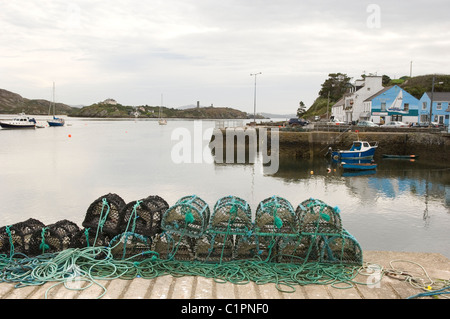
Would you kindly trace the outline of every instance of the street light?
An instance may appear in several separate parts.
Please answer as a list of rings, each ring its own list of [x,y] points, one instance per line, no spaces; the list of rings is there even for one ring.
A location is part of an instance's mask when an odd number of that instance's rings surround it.
[[[250,74],[250,76],[254,76],[255,77],[254,82],[254,124],[256,127],[256,76],[262,74],[262,72],[258,72],[260,73]]]

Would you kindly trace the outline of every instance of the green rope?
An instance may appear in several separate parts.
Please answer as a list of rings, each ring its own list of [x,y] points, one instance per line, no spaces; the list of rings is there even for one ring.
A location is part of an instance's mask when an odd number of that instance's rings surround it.
[[[12,236],[11,229],[10,231],[10,226],[7,226],[6,225],[5,230],[8,235],[10,246],[10,257],[11,259],[14,254],[14,242]]]
[[[47,251],[50,247],[45,242],[45,235],[47,228],[45,227],[43,227],[41,233],[41,243],[39,247],[42,251],[43,255],[45,252],[46,249]]]

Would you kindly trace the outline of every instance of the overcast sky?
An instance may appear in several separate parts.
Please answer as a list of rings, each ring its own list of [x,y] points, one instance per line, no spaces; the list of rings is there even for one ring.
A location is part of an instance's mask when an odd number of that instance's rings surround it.
[[[253,0],[192,0],[132,1],[122,0],[94,1],[0,0],[0,88],[12,91],[25,97],[52,99],[52,83],[56,82],[56,101],[72,105],[88,105],[111,97],[125,105],[159,105],[163,94],[163,104],[170,107],[179,107],[200,101],[201,105],[227,106],[253,113],[254,77],[249,74],[263,72],[257,76],[257,112],[295,113],[300,100],[310,106],[319,93],[320,86],[330,73],[337,72],[347,73],[354,80],[364,73],[386,74],[393,78],[409,75],[411,62],[413,75],[450,72],[450,4],[448,0],[411,1]]]

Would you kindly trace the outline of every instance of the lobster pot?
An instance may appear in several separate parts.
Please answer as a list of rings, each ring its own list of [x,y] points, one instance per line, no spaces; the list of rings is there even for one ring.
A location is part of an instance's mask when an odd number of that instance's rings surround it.
[[[91,204],[87,210],[84,221],[82,222],[82,226],[86,228],[96,229],[100,227],[101,232],[109,235],[113,237],[121,232],[121,223],[122,219],[120,214],[123,208],[126,204],[120,196],[116,194],[109,193],[109,194],[100,197]]]
[[[193,239],[185,236],[163,232],[162,234],[158,234],[153,238],[152,247],[153,251],[159,254],[159,259],[171,259],[183,261],[194,261]]]
[[[143,235],[144,236],[152,237],[154,235],[161,232],[161,226],[160,224],[162,211],[163,207],[161,208],[155,205],[150,201],[143,201],[133,201],[125,205],[121,212],[122,220],[120,228],[121,232],[131,232]]]
[[[103,233],[97,232],[97,230],[93,230],[89,228],[85,228],[81,230],[80,230],[76,236],[75,243],[76,241],[76,248],[97,247],[108,247],[111,239],[108,235]]]
[[[238,235],[236,238],[236,242],[234,252],[234,260],[246,260],[250,259],[269,260],[273,258],[276,254],[278,238],[274,237],[270,237],[250,235],[246,235],[242,236]]]
[[[4,254],[8,255],[11,253],[18,253],[29,254],[30,242],[32,235],[35,231],[41,230],[45,225],[41,222],[35,219],[30,218],[28,220],[14,224],[10,226],[4,226],[0,228],[0,254]]]
[[[342,231],[342,225],[338,207],[333,208],[320,200],[311,198],[304,201],[297,207],[296,211],[299,221],[300,232],[312,234],[340,234]]]
[[[194,195],[181,198],[176,204],[168,209],[164,214],[161,223],[162,229],[172,233],[189,236],[195,238],[201,237],[204,233],[208,225],[210,214],[209,206],[199,196]]]
[[[246,201],[238,197],[232,196],[228,196],[220,199],[216,202],[210,221],[209,227],[213,230],[217,232],[247,233],[252,227],[252,220],[250,207]]]
[[[114,259],[126,259],[130,258],[133,260],[142,260],[148,257],[147,253],[151,253],[151,239],[145,236],[138,234],[130,232],[125,232],[116,236],[111,240],[109,245],[112,255]]]
[[[256,241],[256,237],[253,235],[237,235],[236,238],[236,245],[235,243],[233,258],[237,260],[243,260],[252,259],[258,256],[259,255],[258,246],[258,242]]]
[[[294,263],[317,262],[319,259],[319,254],[318,241],[316,237],[312,236],[299,235],[295,237],[284,237],[280,239],[279,246],[278,257],[278,262],[285,263]]]
[[[278,233],[287,234],[298,234],[298,224],[294,210],[291,204],[285,199],[277,196],[273,196],[260,202],[256,210],[255,223],[255,232],[261,235]]]
[[[45,253],[55,253],[63,251],[63,250],[76,247],[76,238],[80,230],[76,224],[67,220],[62,220],[41,229],[43,230],[36,230],[32,235],[30,241],[30,256],[36,256]]]
[[[354,237],[344,230],[342,235],[321,236],[319,245],[320,249],[320,261],[326,263],[335,263],[361,266],[363,262],[362,250],[359,244]]]
[[[196,240],[194,248],[195,256],[195,260],[199,261],[208,262],[222,262],[231,261],[233,257],[234,241],[232,235],[222,234],[207,234]]]
[[[159,196],[155,195],[151,195],[144,199],[143,198],[143,202],[152,210],[153,214],[153,223],[156,227],[156,233],[160,233],[162,232],[161,225],[162,216],[169,207],[168,203],[162,198]]]

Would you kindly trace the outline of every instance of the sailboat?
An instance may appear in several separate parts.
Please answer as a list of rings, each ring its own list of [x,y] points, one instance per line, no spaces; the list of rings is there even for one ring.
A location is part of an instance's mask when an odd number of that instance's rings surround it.
[[[66,121],[62,118],[59,118],[55,116],[55,110],[56,106],[55,101],[55,83],[53,83],[53,101],[49,108],[52,108],[53,106],[53,119],[47,121],[50,127],[51,126],[55,127],[58,126],[64,126],[65,122]],[[50,114],[50,109],[49,112]]]
[[[167,123],[167,121],[165,119],[161,118],[161,108],[163,104],[163,99],[161,94],[161,106],[159,108],[159,119],[158,121],[159,125],[166,125]]]
[[[398,94],[392,104],[387,110],[391,112],[397,112],[406,113],[403,108],[403,97],[402,90],[400,90]]]

